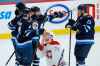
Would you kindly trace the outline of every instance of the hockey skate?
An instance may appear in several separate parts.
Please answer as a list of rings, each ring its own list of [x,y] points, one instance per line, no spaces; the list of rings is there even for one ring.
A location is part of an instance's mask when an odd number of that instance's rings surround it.
[[[87,66],[84,64],[76,64],[76,66]]]

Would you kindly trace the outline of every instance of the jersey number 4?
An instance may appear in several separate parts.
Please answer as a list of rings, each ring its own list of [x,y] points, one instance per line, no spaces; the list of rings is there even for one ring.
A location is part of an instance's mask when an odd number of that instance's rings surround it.
[[[47,51],[46,52],[46,56],[48,59],[52,59],[52,52],[53,51],[49,50]]]

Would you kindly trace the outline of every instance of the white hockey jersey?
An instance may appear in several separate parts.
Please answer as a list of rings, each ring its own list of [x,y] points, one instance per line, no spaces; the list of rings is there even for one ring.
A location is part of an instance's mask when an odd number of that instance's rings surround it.
[[[48,66],[65,66],[65,61],[63,59],[64,49],[60,44],[58,41],[54,41],[52,38],[52,41],[45,45],[46,44],[42,44],[41,46],[41,43],[39,49],[42,54],[42,55],[46,57],[46,62]]]

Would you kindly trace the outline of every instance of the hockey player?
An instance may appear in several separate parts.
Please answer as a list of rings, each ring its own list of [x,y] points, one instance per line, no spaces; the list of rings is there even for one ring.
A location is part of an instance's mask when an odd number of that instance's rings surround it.
[[[36,42],[38,43],[34,43],[35,41],[34,39],[33,46],[33,61],[32,66],[39,66],[39,59],[36,54],[38,45],[39,43],[40,35],[43,34],[44,30],[44,23],[46,22],[45,17],[45,16],[41,14],[41,11],[39,7],[35,6],[31,8],[31,13],[32,17],[31,15],[32,21],[32,26],[30,26],[30,30],[27,31],[29,32],[25,35],[28,35],[29,34],[28,38],[31,39],[32,39],[33,36],[38,37],[38,40]]]
[[[19,25],[18,21],[19,22],[22,16],[23,11],[26,7],[23,3],[20,3],[16,4],[15,17],[15,18],[11,20],[8,24],[10,30],[12,30],[12,31],[11,33],[13,37],[17,37],[18,33]]]
[[[16,15],[14,19],[10,22],[8,23],[10,24],[8,24],[10,28],[12,31],[12,38],[13,36],[12,41],[14,46],[16,59],[16,64],[17,66],[21,65],[26,66],[30,66],[32,62],[33,50],[32,44],[32,40],[30,40],[26,37],[24,33],[25,33],[25,30],[27,30],[30,24],[31,25],[30,21],[31,22],[29,19],[30,17],[30,10],[27,8],[26,7],[23,3],[19,3],[16,5],[16,9],[15,13]]]
[[[47,66],[66,66],[66,64],[64,60],[64,49],[59,42],[54,40],[53,37],[54,36],[47,32],[44,32],[44,35],[42,37],[41,44],[39,46],[39,50],[40,52],[46,59]]]
[[[33,54],[33,58],[32,61],[33,59],[33,64],[31,65],[35,66],[39,66],[39,59],[36,54],[37,50],[37,47],[39,43],[40,35],[43,34],[44,30],[42,23],[43,25],[44,23],[44,17],[45,16],[41,15],[40,8],[38,7],[35,7],[31,8],[31,15],[29,11],[29,17],[31,18],[26,18],[25,16],[24,20],[23,18],[21,22],[22,22],[21,28],[18,41],[22,43],[26,41],[28,41],[32,40]]]
[[[31,26],[29,26],[29,30],[26,30],[26,37],[29,37],[27,38],[31,40],[32,38],[33,51],[33,64],[32,62],[33,66],[39,66],[39,59],[36,54],[38,45],[39,45],[40,35],[42,35],[44,32],[44,28],[39,28],[38,21],[34,20]]]
[[[69,23],[65,25],[67,26],[64,27],[70,26],[70,27],[72,30],[76,31],[76,43],[75,47],[74,52],[76,59],[76,66],[87,66],[85,64],[85,60],[87,57],[92,45],[94,44],[94,40],[95,28],[94,30],[95,25],[94,18],[92,16],[87,13],[87,9],[88,5],[86,4],[82,4],[78,6],[78,15],[79,15],[76,21],[76,23],[73,19],[69,19]]]

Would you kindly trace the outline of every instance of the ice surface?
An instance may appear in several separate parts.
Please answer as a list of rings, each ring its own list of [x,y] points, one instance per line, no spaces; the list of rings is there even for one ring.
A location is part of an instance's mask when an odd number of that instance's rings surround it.
[[[100,43],[99,45],[100,41],[100,33],[96,33],[95,36],[95,43],[91,49],[91,50],[86,61],[86,65],[89,66],[100,66],[100,56],[99,49],[100,51],[99,47],[100,49]],[[0,40],[0,66],[5,66],[5,64],[8,59],[11,55],[14,50],[13,47],[11,40],[10,39],[8,40]],[[65,54],[65,59],[68,64],[68,59],[69,45],[69,36],[56,36],[56,38],[59,42],[60,40],[60,42],[66,49],[65,53],[64,56]],[[71,66],[75,66],[75,61],[74,52],[73,54],[74,50],[75,42],[75,38],[76,37],[72,36],[72,42],[71,57]],[[9,66],[16,66],[14,64],[15,60],[15,56],[14,55],[8,65]],[[41,58],[40,66],[47,66],[45,62],[45,58]]]

